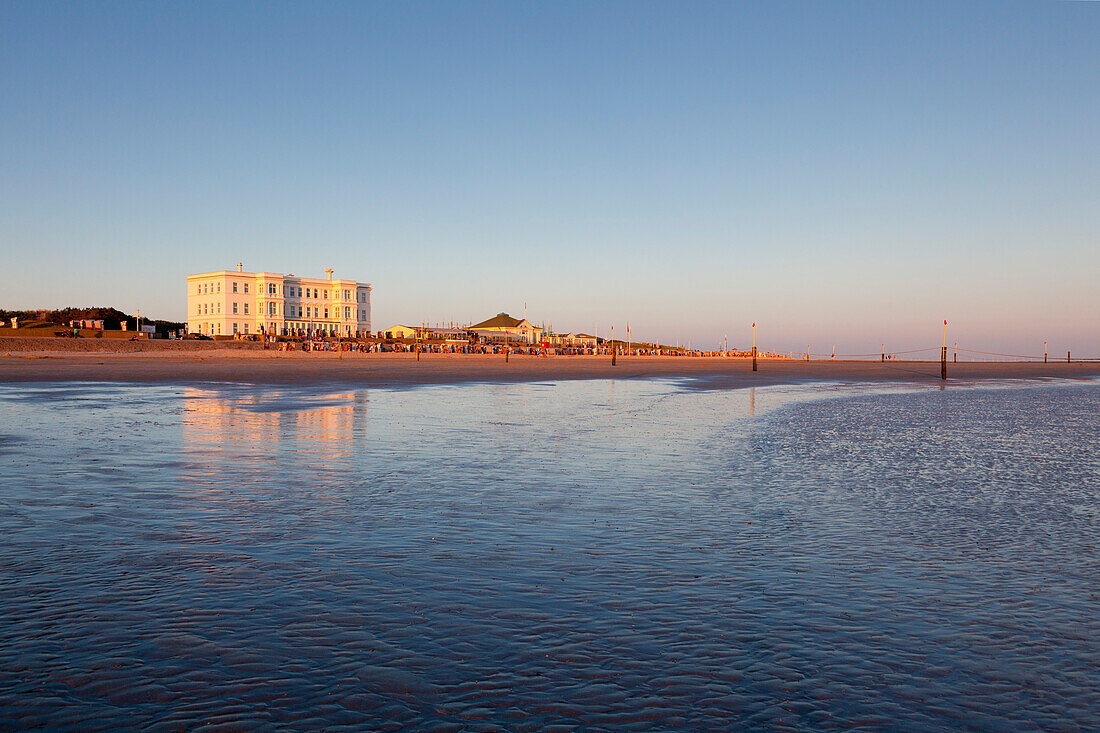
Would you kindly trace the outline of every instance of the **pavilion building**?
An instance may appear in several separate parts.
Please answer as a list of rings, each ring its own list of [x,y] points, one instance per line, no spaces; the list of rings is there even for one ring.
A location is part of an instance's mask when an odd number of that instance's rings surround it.
[[[543,330],[534,326],[525,319],[516,319],[505,313],[501,313],[480,323],[470,326],[466,330],[485,340],[520,341],[530,344],[536,343],[540,340]]]

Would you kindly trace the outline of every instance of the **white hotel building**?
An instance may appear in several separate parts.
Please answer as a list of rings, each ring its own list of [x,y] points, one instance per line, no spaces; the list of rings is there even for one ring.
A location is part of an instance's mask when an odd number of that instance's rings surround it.
[[[219,271],[189,275],[187,279],[187,331],[214,337],[241,334],[292,335],[308,336],[316,334],[349,337],[370,334],[371,284],[332,278],[333,269],[326,269],[327,278],[308,278],[264,272],[251,273],[243,272],[239,262],[236,271]]]

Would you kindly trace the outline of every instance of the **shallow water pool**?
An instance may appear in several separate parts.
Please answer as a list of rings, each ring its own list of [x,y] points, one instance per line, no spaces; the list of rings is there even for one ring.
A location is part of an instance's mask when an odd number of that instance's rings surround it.
[[[0,394],[0,728],[177,730],[202,725],[276,729],[569,730],[903,728],[909,730],[1095,730],[1100,718],[1100,387],[1096,383],[929,389],[828,385],[697,392],[668,381],[590,382],[386,389],[277,390],[248,386],[5,385]]]

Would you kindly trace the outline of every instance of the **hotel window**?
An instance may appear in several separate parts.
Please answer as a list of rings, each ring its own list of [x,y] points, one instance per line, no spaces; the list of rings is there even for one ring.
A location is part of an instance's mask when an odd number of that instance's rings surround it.
[[[221,282],[217,283],[217,292],[220,293],[221,291]]]
[[[343,292],[343,299],[345,300],[349,300],[350,298],[350,291],[345,289]]]
[[[249,311],[249,307],[248,303],[244,303],[243,306],[243,313],[248,315]]]
[[[221,310],[221,305],[220,301],[217,305],[217,313],[220,314]]]
[[[238,325],[237,323],[233,323],[233,334],[237,334],[238,332]]]
[[[344,307],[344,318],[346,319],[350,319],[350,307]]]
[[[313,308],[314,314],[314,318],[319,318],[319,310],[318,306]]]
[[[275,303],[269,303],[269,315],[274,315],[276,314]]]
[[[238,311],[238,304],[237,302],[233,302],[232,307],[232,313],[237,315]]]
[[[249,324],[244,322],[243,329],[244,334],[248,334],[249,332]]]
[[[238,283],[234,281],[232,284],[232,292],[237,294],[238,290]]]
[[[268,287],[269,294],[274,295],[276,294],[276,286],[274,283],[270,283]]]
[[[244,294],[249,292],[249,287],[247,282],[243,283],[243,290]]]
[[[220,335],[221,335],[221,325],[219,322],[217,325],[217,334]]]
[[[329,310],[328,308],[324,308],[324,318],[326,318],[326,320],[329,316]]]

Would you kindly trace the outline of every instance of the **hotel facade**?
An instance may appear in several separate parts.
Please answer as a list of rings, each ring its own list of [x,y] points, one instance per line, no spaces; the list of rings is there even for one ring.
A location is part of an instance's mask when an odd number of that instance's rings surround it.
[[[212,337],[251,334],[294,336],[318,335],[348,337],[370,335],[371,284],[345,279],[333,279],[333,269],[326,269],[327,278],[310,278],[264,272],[248,273],[239,262],[236,271],[217,271],[187,276],[187,331]]]

